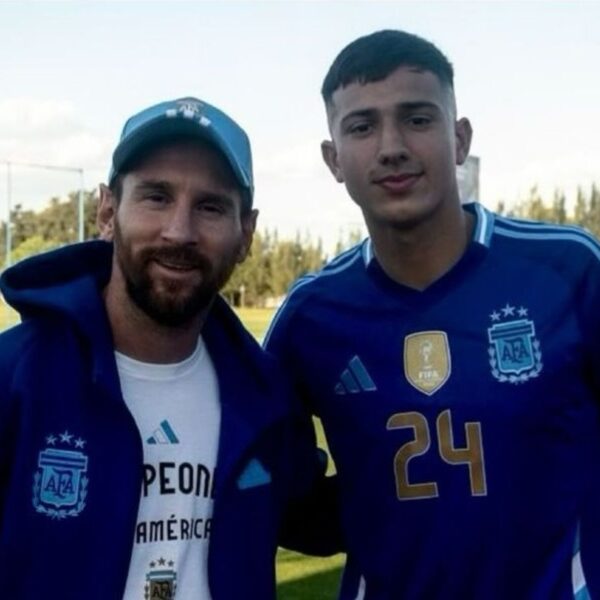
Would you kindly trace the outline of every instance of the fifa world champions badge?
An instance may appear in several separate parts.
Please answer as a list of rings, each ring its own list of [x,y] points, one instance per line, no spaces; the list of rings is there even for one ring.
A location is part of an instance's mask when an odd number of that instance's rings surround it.
[[[489,345],[488,350],[491,373],[498,381],[516,384],[523,383],[538,376],[543,369],[542,354],[539,341],[536,337],[535,326],[534,322],[527,318],[529,310],[521,306],[517,308],[507,303],[505,307],[493,311],[490,316],[493,325],[487,329]]]
[[[442,331],[425,331],[411,334],[406,336],[404,342],[404,367],[405,375],[410,384],[424,394],[431,395],[440,389],[448,380],[451,374],[451,357],[447,334]]]
[[[33,505],[36,511],[53,519],[62,519],[79,516],[85,507],[89,481],[86,475],[88,468],[88,458],[83,451],[86,441],[65,430],[63,434],[55,435],[51,434],[46,437],[47,447],[38,454],[38,467],[33,476]]]

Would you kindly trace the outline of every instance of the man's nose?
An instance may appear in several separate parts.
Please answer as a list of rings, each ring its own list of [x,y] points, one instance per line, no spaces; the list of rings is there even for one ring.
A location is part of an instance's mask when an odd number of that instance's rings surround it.
[[[192,215],[190,209],[183,203],[174,202],[171,209],[168,214],[162,230],[162,238],[173,243],[186,244],[195,243],[196,239]]]
[[[406,143],[405,137],[399,126],[390,124],[382,128],[378,152],[378,161],[382,164],[396,164],[404,162],[408,160],[410,156]]]

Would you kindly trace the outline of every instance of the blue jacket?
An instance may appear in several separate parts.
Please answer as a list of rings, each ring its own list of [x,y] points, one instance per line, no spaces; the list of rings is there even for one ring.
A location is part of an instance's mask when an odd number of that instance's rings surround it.
[[[0,284],[5,299],[22,314],[23,323],[0,335],[0,577],[3,597],[30,600],[41,598],[67,600],[120,599],[124,590],[132,548],[142,479],[143,458],[141,438],[122,398],[110,329],[100,293],[110,275],[112,245],[96,241],[74,245],[24,261],[3,273]],[[318,468],[314,460],[314,435],[296,415],[296,407],[276,366],[252,339],[222,299],[217,298],[202,332],[218,376],[222,410],[222,425],[214,487],[215,500],[209,554],[209,580],[213,600],[251,599],[266,600],[275,597],[274,557],[285,507],[307,490]],[[39,486],[47,468],[57,462],[70,473],[72,485],[65,493],[65,506],[46,503]],[[83,443],[69,454],[57,453],[48,442],[49,434],[75,434]]]

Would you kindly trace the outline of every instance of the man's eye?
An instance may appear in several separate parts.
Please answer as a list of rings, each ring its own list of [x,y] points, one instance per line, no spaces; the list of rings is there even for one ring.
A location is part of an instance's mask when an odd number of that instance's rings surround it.
[[[146,194],[145,199],[150,202],[160,204],[165,203],[168,201],[168,197],[164,194],[156,193]]]
[[[198,204],[198,211],[211,214],[223,214],[225,211],[224,207],[221,203],[211,202],[203,202]]]
[[[373,127],[371,123],[367,122],[357,122],[349,125],[347,130],[349,134],[356,135],[362,135],[367,134],[371,132]]]
[[[419,115],[417,116],[412,116],[407,119],[408,124],[416,128],[422,128],[426,127],[431,124],[432,120],[429,116]]]

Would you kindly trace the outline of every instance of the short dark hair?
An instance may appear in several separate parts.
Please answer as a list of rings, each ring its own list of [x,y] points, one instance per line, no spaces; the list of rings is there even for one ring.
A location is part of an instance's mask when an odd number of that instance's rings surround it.
[[[359,38],[347,45],[334,60],[323,82],[321,93],[326,104],[331,104],[333,94],[338,89],[356,82],[364,84],[383,80],[399,67],[410,66],[431,72],[437,76],[441,83],[453,89],[454,69],[445,55],[432,43],[416,35],[397,30],[382,30]]]

